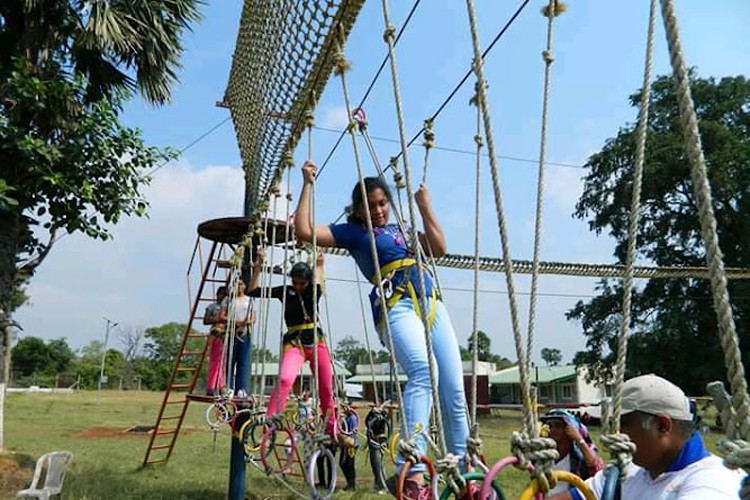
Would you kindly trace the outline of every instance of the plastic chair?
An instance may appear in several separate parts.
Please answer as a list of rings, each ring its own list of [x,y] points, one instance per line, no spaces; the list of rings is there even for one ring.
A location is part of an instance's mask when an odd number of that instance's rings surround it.
[[[48,453],[39,458],[37,461],[32,482],[29,488],[18,491],[16,497],[32,497],[44,500],[48,499],[52,496],[61,494],[65,475],[68,466],[73,460],[74,456],[72,452],[66,451],[58,451]],[[39,484],[43,470],[45,471],[44,478],[44,484],[40,489]]]

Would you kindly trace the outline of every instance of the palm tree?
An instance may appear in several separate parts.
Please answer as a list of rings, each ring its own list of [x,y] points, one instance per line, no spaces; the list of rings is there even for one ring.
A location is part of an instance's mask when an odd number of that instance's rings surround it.
[[[23,58],[46,76],[56,73],[65,78],[83,76],[88,80],[84,100],[91,102],[123,90],[136,90],[150,103],[161,104],[169,100],[172,87],[177,81],[177,74],[183,49],[182,34],[201,18],[198,9],[203,2],[199,0],[3,0],[0,4],[0,74],[13,67],[14,59]]]

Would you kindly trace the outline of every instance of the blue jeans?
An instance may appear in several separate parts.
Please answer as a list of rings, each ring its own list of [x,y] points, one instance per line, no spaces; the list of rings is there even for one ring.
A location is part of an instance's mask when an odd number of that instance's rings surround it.
[[[409,298],[405,297],[396,304],[387,314],[392,334],[396,360],[408,377],[403,394],[403,410],[409,434],[414,431],[415,425],[420,424],[424,430],[429,429],[429,420],[433,402],[432,391],[424,330],[421,318],[417,315]],[[463,458],[466,449],[469,432],[465,403],[462,362],[458,342],[448,314],[442,302],[437,300],[436,315],[431,334],[432,345],[435,361],[438,392],[442,414],[447,451]],[[417,446],[422,454],[427,453],[427,441],[421,434],[416,437]],[[424,465],[418,464],[412,470],[417,471],[424,470]],[[399,455],[397,466],[399,471],[404,460]],[[385,341],[385,332],[381,333]]]
[[[234,387],[235,396],[239,390],[243,390],[249,394],[249,373],[251,350],[251,339],[249,333],[240,337],[235,337],[233,350],[230,365],[233,369],[230,372],[234,378],[230,378],[229,385]]]

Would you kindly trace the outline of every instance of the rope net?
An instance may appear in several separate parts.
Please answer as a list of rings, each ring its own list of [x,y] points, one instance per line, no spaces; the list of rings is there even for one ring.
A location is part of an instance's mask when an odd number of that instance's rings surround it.
[[[246,198],[250,207],[256,207],[272,181],[274,169],[282,163],[285,152],[294,150],[305,128],[305,114],[316,102],[316,96],[320,96],[329,78],[333,65],[332,51],[336,38],[341,32],[348,35],[365,0],[333,0],[310,2],[300,2],[292,0],[247,0],[244,4],[225,100],[229,106],[240,150],[246,177]]]

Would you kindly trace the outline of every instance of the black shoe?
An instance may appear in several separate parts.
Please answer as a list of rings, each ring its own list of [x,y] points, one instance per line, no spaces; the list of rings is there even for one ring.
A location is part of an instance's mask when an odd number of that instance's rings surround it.
[[[391,494],[391,495],[396,496],[396,492],[398,484],[399,476],[395,474],[386,479],[385,483],[388,490]]]

